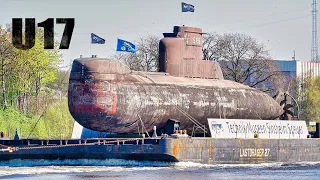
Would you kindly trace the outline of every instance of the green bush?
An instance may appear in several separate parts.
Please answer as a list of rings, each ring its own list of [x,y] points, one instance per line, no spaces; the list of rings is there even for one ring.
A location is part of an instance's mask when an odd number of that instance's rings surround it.
[[[71,136],[74,123],[74,120],[71,115],[69,111],[67,102],[67,98],[63,98],[63,99],[56,101],[58,102],[51,103],[47,108],[43,118],[47,125],[48,123],[48,127],[50,134],[50,139],[58,139],[62,138],[63,139],[70,138]]]
[[[0,132],[5,132],[7,136],[11,139],[14,137],[16,128],[18,129],[19,137],[22,139],[30,138],[35,139],[58,139],[62,138],[66,139],[71,137],[72,130],[74,122],[72,117],[69,112],[66,97],[53,103],[48,106],[43,114],[43,116],[39,115],[35,116],[28,116],[28,117],[19,111],[12,107],[9,107],[4,110],[0,110]]]

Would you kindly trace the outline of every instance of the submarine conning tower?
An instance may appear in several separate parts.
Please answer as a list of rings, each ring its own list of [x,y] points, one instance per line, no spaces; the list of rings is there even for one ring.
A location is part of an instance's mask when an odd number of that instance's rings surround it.
[[[203,43],[202,34],[202,29],[193,27],[181,26],[174,26],[172,33],[163,33],[164,37],[160,40],[159,45],[159,71],[168,73],[172,76],[187,77],[201,78],[214,79],[224,79],[221,69],[218,63],[211,61],[202,59],[202,41]]]

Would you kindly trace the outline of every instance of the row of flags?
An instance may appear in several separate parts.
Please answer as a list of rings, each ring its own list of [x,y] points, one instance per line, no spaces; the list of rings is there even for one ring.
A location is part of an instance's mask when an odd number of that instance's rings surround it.
[[[134,53],[136,52],[136,48],[135,44],[132,43],[128,41],[121,39],[118,38],[117,40],[117,44],[116,51],[129,52]],[[93,33],[91,33],[91,44],[105,44],[105,39],[104,39]],[[182,13],[183,12],[194,12],[195,10],[195,9],[194,5],[185,3],[186,2],[181,2]]]
[[[117,40],[117,44],[116,51],[129,52],[134,53],[136,52],[136,48],[135,44],[132,43],[128,41],[124,40],[118,38]],[[105,44],[105,40],[97,35],[93,33],[91,33],[91,44]]]

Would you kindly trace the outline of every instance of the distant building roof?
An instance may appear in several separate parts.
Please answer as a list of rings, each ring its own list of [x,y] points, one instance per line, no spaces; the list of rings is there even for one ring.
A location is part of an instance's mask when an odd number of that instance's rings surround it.
[[[294,72],[296,71],[297,61],[298,60],[275,60],[279,66],[281,72],[282,71],[287,71]]]

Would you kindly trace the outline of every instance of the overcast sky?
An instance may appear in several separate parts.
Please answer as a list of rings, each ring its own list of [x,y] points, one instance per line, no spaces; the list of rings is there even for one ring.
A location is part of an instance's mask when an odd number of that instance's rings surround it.
[[[96,54],[100,57],[108,57],[115,53],[116,42],[118,37],[132,42],[149,34],[156,35],[162,38],[162,32],[171,32],[174,25],[180,25],[193,26],[202,28],[204,32],[212,32],[214,31],[218,33],[235,32],[245,33],[255,38],[266,45],[274,59],[292,59],[294,49],[296,52],[296,59],[303,61],[309,61],[311,54],[311,47],[312,23],[311,8],[312,0],[183,0],[75,0],[0,0],[0,24],[11,23],[12,18],[36,18],[36,22],[41,22],[49,18],[75,18],[75,26],[69,50],[63,50],[64,60],[64,65],[69,64],[74,59],[81,55],[86,56],[90,56],[90,33],[94,33],[106,40],[106,44],[94,44],[91,48],[92,54]],[[181,2],[186,2],[195,6],[195,13],[181,13]],[[55,31],[58,35],[57,39],[60,39],[63,32],[64,25],[59,25],[55,24]]]

